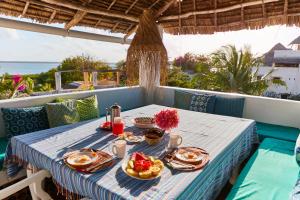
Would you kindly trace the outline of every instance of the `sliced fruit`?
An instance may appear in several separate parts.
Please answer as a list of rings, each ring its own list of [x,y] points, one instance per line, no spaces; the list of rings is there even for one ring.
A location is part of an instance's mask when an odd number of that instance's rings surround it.
[[[133,154],[134,159],[133,158],[131,158],[136,161],[143,160],[148,160],[146,156],[142,153],[137,152]]]
[[[153,156],[149,156],[149,160],[153,163],[154,163],[155,159]]]
[[[151,161],[147,160],[138,160],[134,162],[134,170],[138,172],[144,171],[149,169],[152,164]]]
[[[162,161],[160,160],[156,160],[153,162],[155,167],[156,166],[157,166],[161,169],[165,168],[164,167],[164,165]]]
[[[139,172],[139,176],[142,178],[145,178],[146,179],[151,177],[152,175],[152,171],[151,170],[147,170],[145,171]]]
[[[160,167],[156,166],[152,166],[151,168],[150,166],[150,171],[151,171],[153,176],[156,176],[160,173],[161,169]]]
[[[127,168],[132,169],[134,168],[134,160],[129,160],[127,166]]]
[[[135,171],[132,169],[127,168],[127,170],[126,170],[129,175],[134,176],[139,176],[139,173]]]

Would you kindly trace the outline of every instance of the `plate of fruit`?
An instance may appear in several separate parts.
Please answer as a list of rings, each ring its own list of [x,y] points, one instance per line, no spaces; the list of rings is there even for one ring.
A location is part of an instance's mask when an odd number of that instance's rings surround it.
[[[129,176],[136,179],[143,180],[152,180],[160,177],[162,172],[164,168],[164,165],[162,161],[152,156],[147,156],[144,154],[140,152],[134,152],[128,161],[123,162],[122,166],[122,170]]]

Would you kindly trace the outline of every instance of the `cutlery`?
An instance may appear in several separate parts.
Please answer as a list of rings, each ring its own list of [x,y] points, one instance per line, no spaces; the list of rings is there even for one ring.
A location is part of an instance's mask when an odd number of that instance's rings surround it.
[[[87,171],[92,171],[100,167],[100,166],[105,164],[115,159],[117,157],[112,157],[108,159],[98,163],[96,165],[92,165],[92,166],[86,168]]]

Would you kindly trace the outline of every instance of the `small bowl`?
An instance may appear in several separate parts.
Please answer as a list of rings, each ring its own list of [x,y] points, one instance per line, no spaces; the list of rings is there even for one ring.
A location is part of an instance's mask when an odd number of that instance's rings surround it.
[[[132,121],[134,125],[135,126],[139,128],[146,129],[153,128],[155,126],[155,122],[153,117],[138,117],[132,120]]]
[[[162,139],[165,132],[164,130],[157,128],[152,128],[151,129],[147,129],[145,132],[144,130],[145,140],[149,145],[155,145],[161,142]]]

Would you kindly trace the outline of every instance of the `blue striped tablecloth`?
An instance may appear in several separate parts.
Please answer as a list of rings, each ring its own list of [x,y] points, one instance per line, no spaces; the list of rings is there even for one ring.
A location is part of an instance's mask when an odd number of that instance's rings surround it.
[[[180,119],[180,123],[178,128],[174,130],[182,134],[183,140],[182,146],[195,146],[203,148],[209,152],[211,160],[207,166],[202,170],[182,173],[165,168],[161,178],[151,181],[141,181],[130,178],[122,172],[121,165],[122,161],[119,161],[114,167],[92,175],[82,174],[70,169],[60,161],[61,157],[68,149],[78,149],[87,147],[109,151],[109,144],[116,138],[109,133],[100,131],[98,127],[105,119],[101,119],[37,132],[19,136],[12,138],[12,151],[18,158],[32,164],[38,168],[49,170],[56,182],[67,190],[74,193],[93,199],[101,200],[112,199],[155,199],[159,200],[166,199],[214,199],[228,180],[229,180],[233,167],[242,162],[250,153],[252,146],[256,139],[255,128],[255,122],[252,120],[228,117],[189,111],[179,110]],[[121,113],[129,130],[133,129],[131,121],[134,117],[141,116],[150,116],[167,107],[155,105],[151,105]],[[145,142],[137,145],[127,145],[128,155],[136,151],[141,151],[151,155],[160,156],[164,151],[166,146],[167,140],[156,146],[149,146]]]

